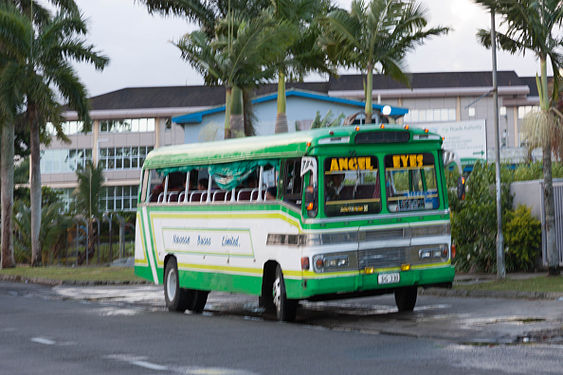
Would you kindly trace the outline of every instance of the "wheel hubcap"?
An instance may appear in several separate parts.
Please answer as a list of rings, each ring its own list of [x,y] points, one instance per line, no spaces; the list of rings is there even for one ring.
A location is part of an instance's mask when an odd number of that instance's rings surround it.
[[[171,301],[175,299],[176,289],[176,282],[177,280],[175,272],[172,270],[168,273],[167,282],[167,286],[166,284],[167,292],[168,296]]]

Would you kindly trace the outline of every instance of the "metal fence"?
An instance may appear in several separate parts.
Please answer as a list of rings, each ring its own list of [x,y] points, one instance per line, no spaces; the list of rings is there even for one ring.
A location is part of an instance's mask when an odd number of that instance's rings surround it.
[[[547,250],[545,226],[544,186],[543,180],[534,180],[530,181],[515,182],[511,184],[511,192],[514,196],[514,208],[520,204],[524,204],[530,208],[533,216],[540,220],[542,229],[542,264],[547,267]],[[563,267],[563,179],[553,179],[553,187],[555,211],[555,241],[559,256],[559,265]]]
[[[554,225],[556,247],[558,251],[559,259],[559,265],[563,267],[563,179],[553,179],[553,189],[555,212],[555,227]],[[544,229],[545,227],[545,212],[543,188],[544,186],[543,181],[541,181],[541,213],[542,235],[542,257],[544,266],[548,266],[547,259],[547,251],[546,234]]]

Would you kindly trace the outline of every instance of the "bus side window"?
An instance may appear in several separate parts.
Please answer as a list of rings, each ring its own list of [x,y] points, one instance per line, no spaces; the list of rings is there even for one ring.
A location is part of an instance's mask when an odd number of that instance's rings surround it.
[[[149,181],[149,177],[150,173],[149,170],[144,170],[143,173],[143,177],[141,181],[141,189],[140,202],[144,202],[148,201],[147,196]]]
[[[160,194],[164,192],[164,184],[163,180],[155,170],[149,170],[150,174],[149,179],[148,186],[150,186],[150,192],[147,197],[147,202],[157,202]]]
[[[289,203],[299,206],[301,205],[302,193],[302,179],[300,175],[301,167],[301,159],[289,159],[284,162],[284,166],[282,172],[282,182],[283,200]]]

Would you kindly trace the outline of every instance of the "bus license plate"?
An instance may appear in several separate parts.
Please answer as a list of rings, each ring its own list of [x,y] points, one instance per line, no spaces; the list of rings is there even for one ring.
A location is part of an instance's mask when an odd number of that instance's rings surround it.
[[[384,273],[378,274],[378,284],[389,284],[398,283],[400,280],[400,273],[396,272],[397,273]]]

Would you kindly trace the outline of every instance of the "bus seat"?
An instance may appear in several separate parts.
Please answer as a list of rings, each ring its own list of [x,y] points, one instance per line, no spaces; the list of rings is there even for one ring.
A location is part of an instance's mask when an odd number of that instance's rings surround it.
[[[250,201],[258,201],[259,193],[258,195],[259,191],[258,188],[256,188],[252,190],[250,197]],[[261,192],[263,193],[263,191]],[[263,196],[263,194],[261,195]]]
[[[251,193],[253,189],[247,188],[240,190],[237,195],[237,201],[249,201],[251,196]]]
[[[184,201],[185,196],[185,192],[180,192],[180,194],[178,196],[178,203],[180,203]]]
[[[201,194],[202,196],[202,191],[200,191],[196,190],[190,194],[190,197],[189,202],[200,202]]]
[[[222,190],[218,190],[213,193],[212,202],[220,201],[224,201],[225,199],[226,191]]]
[[[354,190],[355,186],[353,185],[348,185],[343,187],[339,194],[339,200],[347,200],[352,199],[354,194]]]
[[[225,202],[230,201],[232,196],[233,195],[232,190],[230,190],[226,192],[224,199]]]
[[[164,192],[161,192],[158,196],[157,201],[158,203],[162,203],[164,199]]]
[[[375,187],[372,183],[367,185],[358,185],[356,189],[355,198],[358,199],[366,199],[374,197],[374,193]]]
[[[177,191],[173,191],[168,195],[167,200],[168,203],[175,201],[177,201],[178,192]]]

